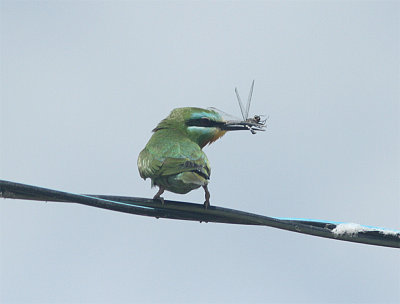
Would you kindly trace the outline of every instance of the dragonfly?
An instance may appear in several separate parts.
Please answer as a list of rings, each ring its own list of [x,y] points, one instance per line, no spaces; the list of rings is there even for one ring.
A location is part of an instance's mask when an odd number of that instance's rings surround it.
[[[243,128],[243,126],[247,127],[253,135],[258,131],[265,131],[267,119],[262,119],[263,115],[254,115],[254,117],[249,118],[249,112],[252,96],[254,85],[254,80],[253,80],[247,102],[245,108],[243,105],[240,96],[236,87],[235,86],[235,91],[238,101],[242,116],[242,120],[231,115],[225,112],[213,107],[209,108],[210,109],[219,112],[231,125],[236,124],[239,130]]]
[[[245,108],[242,102],[237,88],[235,86],[235,91],[243,119],[243,122],[245,122],[249,123],[244,125],[250,130],[252,134],[255,134],[257,130],[258,131],[265,131],[265,127],[266,121],[268,119],[261,119],[261,115],[254,115],[254,117],[249,118],[249,112],[255,81],[253,79],[251,86],[249,94],[246,105],[246,107]],[[261,125],[263,127],[256,128]],[[256,126],[253,125],[256,124]]]

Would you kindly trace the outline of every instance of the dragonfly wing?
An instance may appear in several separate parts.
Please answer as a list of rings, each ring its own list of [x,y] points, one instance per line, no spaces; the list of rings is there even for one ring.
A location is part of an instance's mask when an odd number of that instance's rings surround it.
[[[252,97],[253,90],[254,84],[254,80],[253,80],[250,90],[246,106],[245,115],[245,121],[248,118],[250,105]]]
[[[245,110],[243,105],[241,101],[241,99],[238,92],[237,88],[235,88],[235,92],[237,97],[240,108],[242,114],[243,120],[246,120],[247,118],[247,116],[245,116]]]
[[[220,114],[222,118],[226,121],[242,121],[242,120],[235,116],[225,112],[217,108],[213,107],[208,107],[209,110],[212,110]]]

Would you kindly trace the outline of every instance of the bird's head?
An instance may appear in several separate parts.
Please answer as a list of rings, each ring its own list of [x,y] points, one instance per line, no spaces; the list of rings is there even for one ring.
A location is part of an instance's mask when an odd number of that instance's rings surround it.
[[[202,148],[206,145],[215,141],[224,135],[227,131],[244,130],[250,130],[253,134],[256,131],[263,131],[264,129],[265,122],[249,119],[245,121],[224,119],[222,114],[217,109],[207,109],[191,107],[185,107],[183,108],[177,108],[172,111],[169,116],[159,123],[157,127],[153,131],[155,132],[162,129],[174,129],[182,132],[195,142]]]

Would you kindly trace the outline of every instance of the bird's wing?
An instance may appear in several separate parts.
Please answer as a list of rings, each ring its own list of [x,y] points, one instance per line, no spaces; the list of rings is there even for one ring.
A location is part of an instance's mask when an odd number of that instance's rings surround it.
[[[177,174],[190,171],[195,172],[203,176],[204,178],[209,179],[210,173],[210,166],[207,157],[197,144],[194,143],[189,140],[183,140],[179,141],[164,141],[161,148],[160,145],[152,145],[151,141],[139,155],[138,162],[138,167],[141,177],[145,179],[149,177],[153,179],[157,177]]]
[[[144,179],[149,178],[153,178],[159,170],[162,165],[162,161],[159,160],[146,148],[141,151],[139,155],[137,163],[139,172],[141,177]]]
[[[178,174],[184,172],[195,172],[200,175],[209,180],[210,174],[210,170],[208,160],[201,157],[197,158],[199,159],[193,160],[186,158],[166,158],[163,163],[159,171],[159,175],[162,176],[173,175]]]

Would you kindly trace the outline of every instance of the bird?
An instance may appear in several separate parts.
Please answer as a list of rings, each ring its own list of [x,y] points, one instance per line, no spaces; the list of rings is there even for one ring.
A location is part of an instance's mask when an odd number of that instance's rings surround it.
[[[214,108],[181,107],[175,109],[152,130],[153,134],[143,150],[139,153],[137,163],[140,176],[144,179],[150,178],[153,186],[160,188],[153,198],[155,200],[160,200],[163,205],[165,200],[161,197],[165,190],[180,194],[185,194],[195,189],[202,187],[205,193],[204,207],[207,209],[210,205],[210,194],[208,187],[211,171],[209,160],[202,149],[222,137],[226,132],[237,130],[263,131],[264,122],[257,120],[224,120],[222,112]]]

